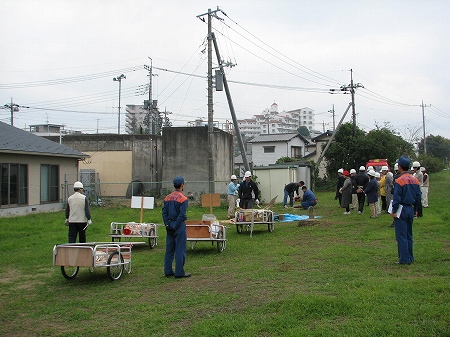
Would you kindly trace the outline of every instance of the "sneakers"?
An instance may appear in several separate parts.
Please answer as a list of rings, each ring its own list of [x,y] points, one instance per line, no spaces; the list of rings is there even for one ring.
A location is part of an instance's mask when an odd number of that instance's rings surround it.
[[[361,214],[359,215],[364,214],[360,211],[358,211],[358,214]]]
[[[350,212],[345,212],[342,214],[346,215],[350,214]]]
[[[283,205],[285,206],[283,207],[287,209],[289,207],[287,205]]]

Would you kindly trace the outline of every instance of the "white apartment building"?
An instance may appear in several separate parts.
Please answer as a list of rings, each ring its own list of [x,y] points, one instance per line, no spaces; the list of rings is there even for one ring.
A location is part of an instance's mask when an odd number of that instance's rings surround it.
[[[315,125],[314,110],[306,107],[304,108],[288,111],[278,112],[278,105],[274,102],[270,108],[264,109],[261,114],[255,115],[250,119],[238,120],[238,123],[241,133],[246,135],[248,137],[263,135],[285,133],[295,133],[300,126],[306,126],[312,134]]]
[[[134,134],[136,129],[140,127],[144,127],[144,119],[146,115],[147,111],[145,110],[143,105],[128,105],[127,103],[126,108],[125,122],[126,132],[128,134]]]

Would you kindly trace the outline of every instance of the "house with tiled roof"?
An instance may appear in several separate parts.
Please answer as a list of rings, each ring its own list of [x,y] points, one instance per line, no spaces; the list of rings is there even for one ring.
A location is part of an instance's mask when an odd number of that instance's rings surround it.
[[[62,196],[68,193],[62,194],[62,185],[71,186],[77,179],[79,161],[89,156],[83,153],[7,124],[0,122],[0,217],[7,216],[22,215],[35,212],[52,211],[60,210],[62,206]]]

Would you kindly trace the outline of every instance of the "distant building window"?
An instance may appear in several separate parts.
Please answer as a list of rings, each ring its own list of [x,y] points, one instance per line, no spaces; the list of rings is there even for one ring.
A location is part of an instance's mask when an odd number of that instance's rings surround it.
[[[1,205],[26,205],[28,202],[28,166],[23,164],[0,163],[0,169],[1,173],[0,182]]]
[[[291,157],[294,158],[301,158],[302,156],[302,147],[292,146],[291,149]]]
[[[262,147],[264,148],[264,153],[274,153],[275,151],[275,146],[266,146]]]
[[[40,182],[41,180],[41,203],[43,203],[59,201],[59,165],[41,165]]]

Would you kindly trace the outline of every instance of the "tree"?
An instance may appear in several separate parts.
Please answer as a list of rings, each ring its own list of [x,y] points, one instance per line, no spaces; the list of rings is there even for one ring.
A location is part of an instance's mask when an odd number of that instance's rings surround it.
[[[295,159],[290,157],[284,156],[286,157],[282,157],[278,159],[275,163],[276,164],[281,164],[285,163],[298,161],[298,159]]]
[[[309,129],[305,126],[303,125],[304,126],[300,126],[297,130],[297,131],[300,135],[304,137],[308,137],[308,138],[310,137],[310,133]]]
[[[426,137],[427,153],[428,154],[440,159],[446,162],[450,156],[450,139],[445,138],[441,136],[436,136],[430,135]],[[422,139],[419,143],[419,153],[422,154],[424,153],[424,144]]]
[[[336,133],[335,142],[331,144],[325,156],[328,164],[327,168],[327,172],[330,177],[334,177],[339,168],[349,169],[353,168],[357,170],[361,165],[365,165],[369,159],[386,158],[392,166],[401,155],[414,156],[413,146],[395,133],[387,124],[382,127],[378,126],[367,134],[362,130],[357,127],[353,136],[353,123],[345,123],[340,126]]]
[[[417,158],[420,163],[422,167],[425,167],[428,173],[433,173],[442,171],[444,167],[444,163],[441,159],[429,154],[425,155],[426,154],[422,154]]]

